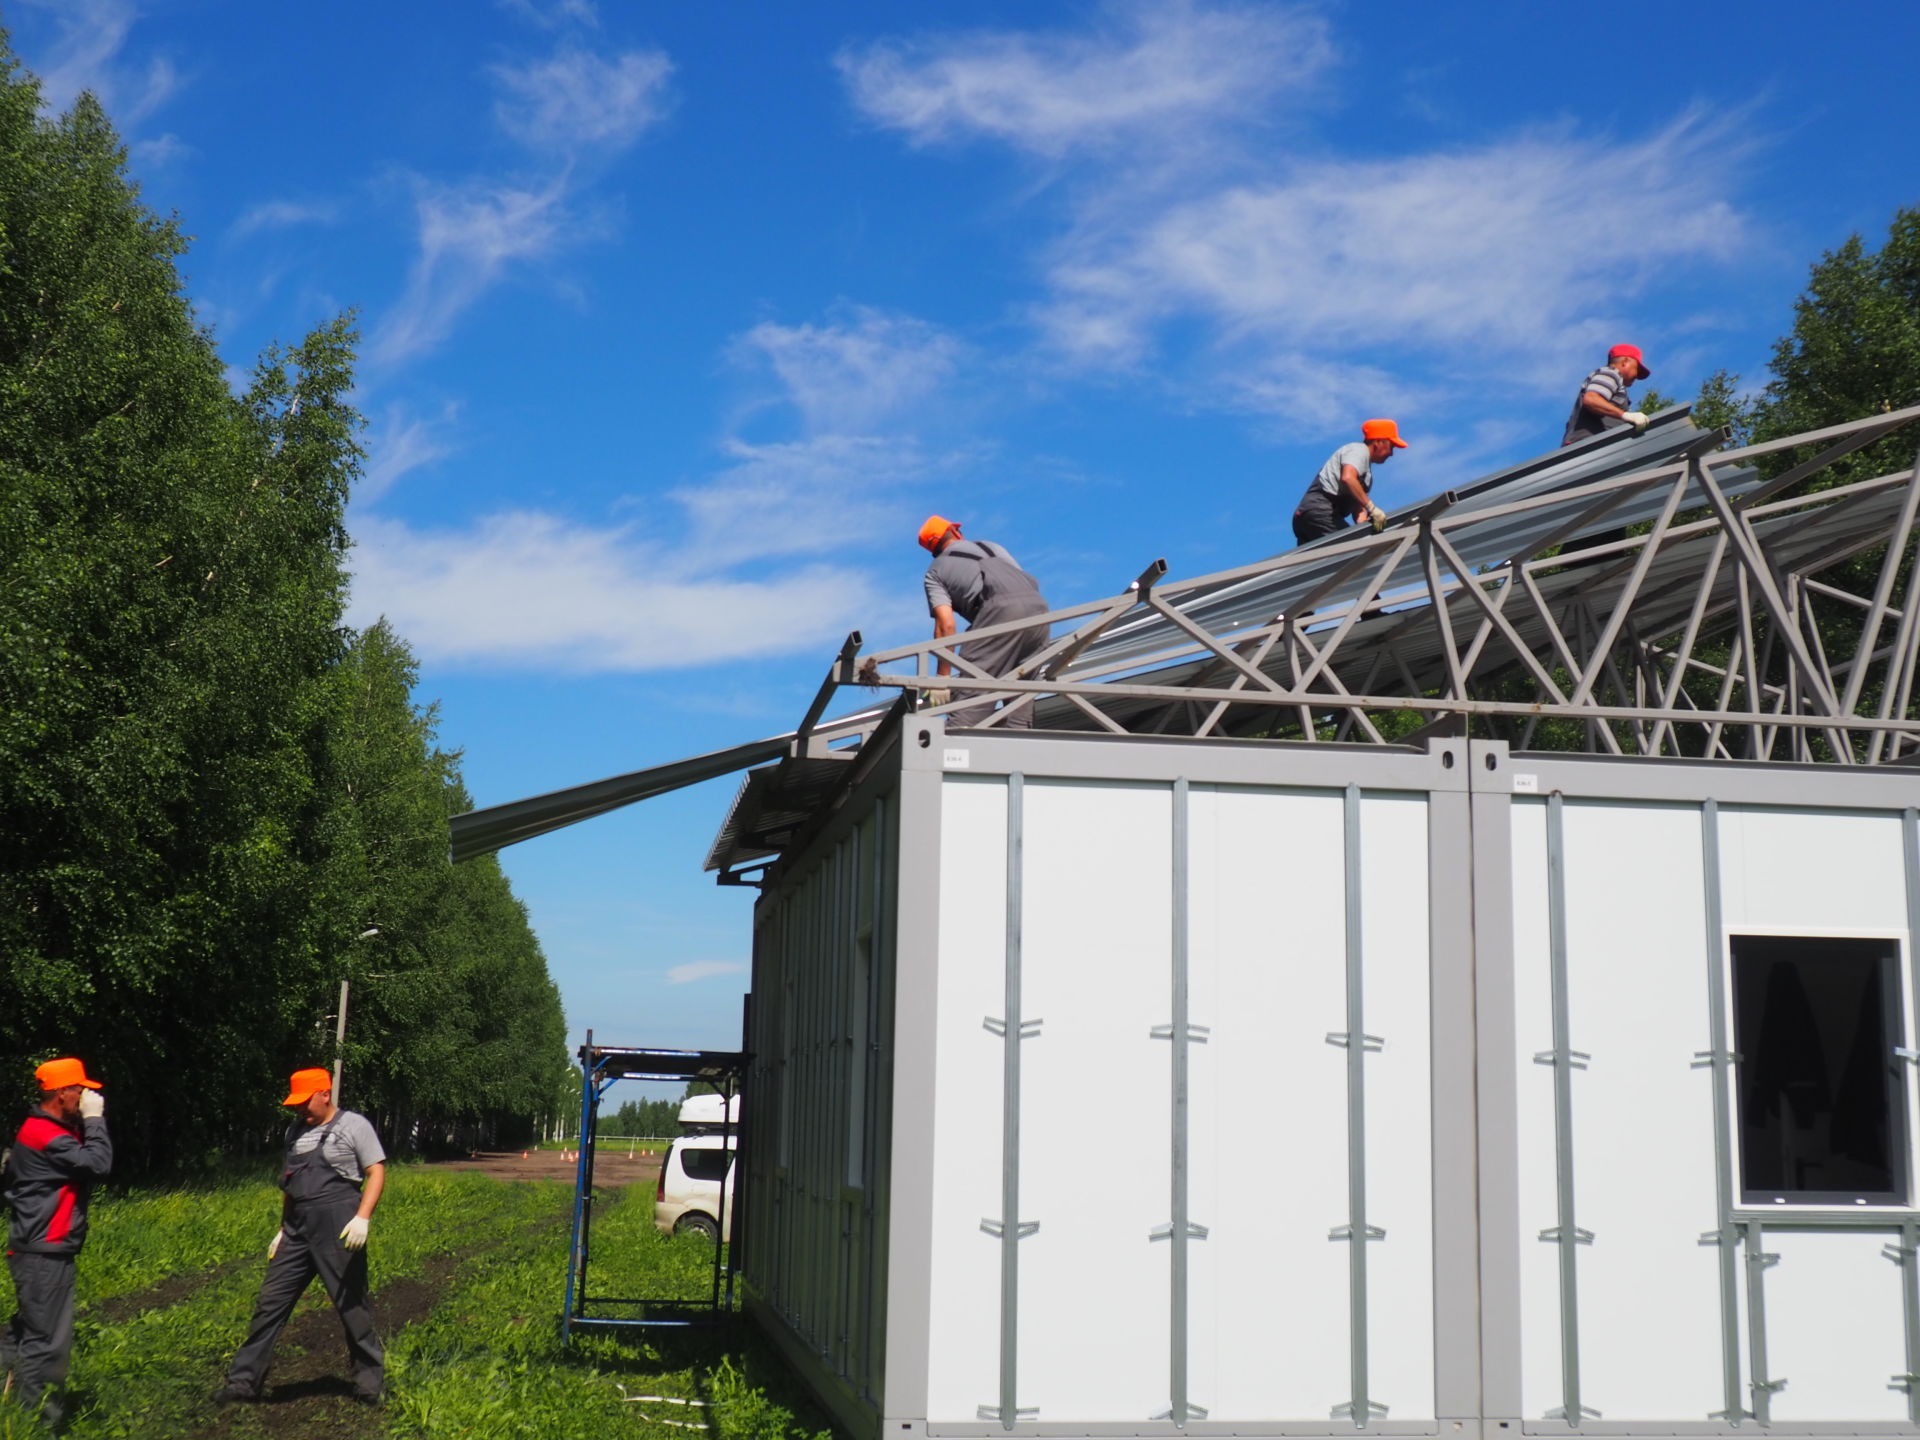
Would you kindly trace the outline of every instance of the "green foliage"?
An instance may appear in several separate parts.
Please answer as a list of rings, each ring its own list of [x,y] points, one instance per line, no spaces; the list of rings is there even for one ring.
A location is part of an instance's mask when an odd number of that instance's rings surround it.
[[[1651,415],[1671,407],[1680,402],[1655,389],[1649,388],[1632,407],[1645,414]]]
[[[341,978],[356,980],[347,1074],[396,1142],[528,1134],[554,1109],[566,1066],[560,1006],[527,919],[492,860],[454,869],[446,857],[445,817],[467,804],[454,757],[434,746],[433,711],[414,707],[415,660],[384,623],[356,636],[343,625],[346,502],[362,460],[352,393],[356,331],[349,315],[262,356],[241,396],[181,290],[179,229],[141,206],[117,136],[90,95],[57,120],[40,118],[38,86],[0,49],[0,646],[0,1080],[0,1100],[12,1102],[38,1058],[76,1052],[109,1083],[121,1167],[191,1171],[218,1149],[268,1140],[284,1118],[275,1103],[289,1070],[331,1059],[330,1016]]]
[[[1692,407],[1691,418],[1694,424],[1703,429],[1726,427],[1731,430],[1730,444],[1737,448],[1753,443],[1755,400],[1739,391],[1740,376],[1723,368],[1716,371],[1704,381]]]
[[[603,1111],[598,1118],[598,1133],[605,1135],[664,1138],[676,1136],[680,1133],[678,1118],[681,1101],[668,1099],[626,1100],[614,1111]]]

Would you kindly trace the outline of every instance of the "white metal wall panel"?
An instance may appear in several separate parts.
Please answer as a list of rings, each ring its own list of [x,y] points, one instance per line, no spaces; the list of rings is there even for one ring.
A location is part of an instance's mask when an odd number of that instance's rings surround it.
[[[1523,1414],[1539,1418],[1562,1403],[1558,1261],[1552,1247],[1533,1238],[1557,1222],[1554,1109],[1551,1071],[1532,1062],[1532,1053],[1551,1044],[1552,1026],[1546,804],[1515,802],[1511,808],[1516,1094],[1516,1144],[1519,1157],[1519,1250],[1522,1324],[1517,1338],[1521,1351]],[[1510,1244],[1508,1237],[1489,1236],[1483,1243]]]
[[[1573,1077],[1573,1144],[1578,1223],[1597,1237],[1581,1254],[1579,1293],[1583,1396],[1608,1419],[1704,1419],[1724,1404],[1717,1251],[1698,1242],[1717,1225],[1711,1074],[1691,1063],[1711,1046],[1701,818],[1697,807],[1567,803],[1564,813],[1569,995],[1574,1048],[1592,1054],[1591,1067]],[[1551,1090],[1552,1070],[1536,1065],[1531,1083]],[[1549,1048],[1551,1027],[1522,1042]]]
[[[1433,1254],[1430,999],[1427,802],[1424,796],[1369,796],[1361,804],[1365,1012],[1368,1031],[1385,1039],[1385,1048],[1366,1062],[1366,1151],[1369,1218],[1388,1233],[1369,1250],[1369,1355],[1372,1397],[1388,1406],[1388,1420],[1416,1420],[1434,1416]]]
[[[1345,1053],[1325,1043],[1326,1032],[1344,1029],[1343,807],[1340,793],[1195,788],[1191,801],[1192,1014],[1213,1033],[1194,1053],[1193,1214],[1211,1233],[1193,1248],[1193,1395],[1217,1420],[1326,1419],[1332,1406],[1346,1397],[1349,1297],[1346,1253],[1327,1233],[1346,1213]]]
[[[1025,800],[1024,1013],[1044,1021],[1041,1034],[1023,1047],[1023,1211],[1042,1228],[1021,1247],[1020,1405],[1037,1407],[1042,1422],[1075,1420],[1139,1422],[1168,1407],[1169,1246],[1149,1242],[1150,1231],[1169,1219],[1169,1048],[1149,1032],[1170,1019],[1171,795],[1168,786],[1028,780]]]
[[[1798,1233],[1767,1231],[1764,1248],[1780,1258],[1764,1275],[1770,1375],[1788,1382],[1771,1400],[1774,1426],[1789,1427],[1796,1421],[1873,1420],[1904,1421],[1908,1416],[1906,1395],[1889,1388],[1889,1380],[1905,1369],[1900,1270],[1880,1253],[1895,1236],[1871,1233]]]
[[[1000,1290],[997,1242],[980,1229],[981,1219],[1000,1215],[1002,1046],[981,1022],[1004,1011],[1005,906],[1007,793],[1004,779],[950,780],[943,785],[939,933],[939,1023],[932,1123],[936,1135],[930,1293],[936,1298],[929,1319],[928,1420],[973,1422],[979,1405],[994,1402],[998,1388]],[[916,917],[902,915],[901,924],[913,925]]]
[[[1844,934],[1904,932],[1908,924],[1900,817],[1835,811],[1769,809],[1722,806],[1721,820],[1724,921],[1729,931]]]

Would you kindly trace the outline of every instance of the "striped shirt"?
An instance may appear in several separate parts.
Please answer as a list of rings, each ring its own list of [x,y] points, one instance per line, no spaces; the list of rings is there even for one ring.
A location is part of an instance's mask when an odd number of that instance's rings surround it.
[[[1563,446],[1619,426],[1623,422],[1617,418],[1587,409],[1584,399],[1591,394],[1623,411],[1632,410],[1628,381],[1609,365],[1594,371],[1587,377],[1575,402],[1563,436]]]

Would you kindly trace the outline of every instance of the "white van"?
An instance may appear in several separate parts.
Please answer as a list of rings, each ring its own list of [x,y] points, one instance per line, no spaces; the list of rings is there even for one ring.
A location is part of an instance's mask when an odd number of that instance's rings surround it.
[[[674,1234],[697,1233],[711,1240],[730,1239],[734,1204],[734,1161],[737,1136],[721,1133],[729,1121],[736,1128],[739,1121],[739,1096],[734,1096],[723,1121],[721,1097],[709,1094],[690,1097],[681,1108],[680,1121],[687,1133],[674,1141],[665,1155],[656,1192],[655,1223],[661,1231]],[[724,1232],[721,1218],[724,1195]]]

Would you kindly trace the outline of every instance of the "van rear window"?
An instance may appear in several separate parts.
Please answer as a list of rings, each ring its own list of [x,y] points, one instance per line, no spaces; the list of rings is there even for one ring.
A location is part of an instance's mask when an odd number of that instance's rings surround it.
[[[681,1149],[681,1165],[686,1175],[691,1179],[705,1181],[718,1181],[723,1180],[733,1153],[717,1147],[688,1148]]]

